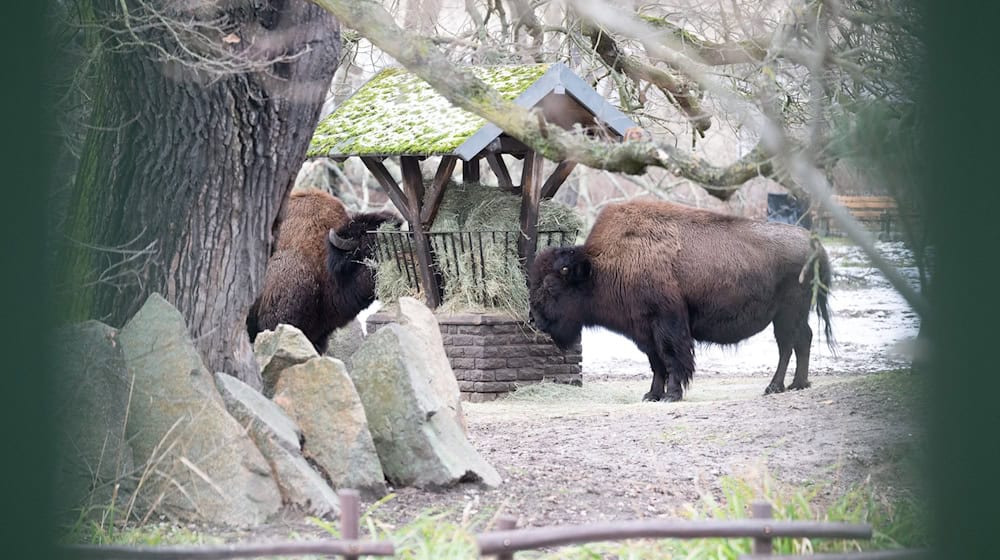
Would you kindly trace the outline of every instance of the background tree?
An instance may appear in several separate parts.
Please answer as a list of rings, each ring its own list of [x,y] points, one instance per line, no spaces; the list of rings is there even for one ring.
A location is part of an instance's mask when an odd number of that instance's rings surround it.
[[[160,292],[183,313],[209,368],[233,374],[259,387],[259,375],[245,331],[244,315],[261,287],[276,217],[300,166],[331,79],[337,67],[340,44],[338,23],[326,12],[306,1],[242,0],[223,2],[148,0],[77,0],[59,5],[61,14],[74,18],[72,40],[84,49],[78,90],[66,89],[68,99],[85,99],[88,118],[64,223],[65,244],[59,258],[66,320],[97,318],[118,326],[130,317],[151,292]]]
[[[553,160],[572,159],[589,167],[633,175],[650,175],[659,167],[671,176],[695,182],[716,198],[727,201],[751,179],[765,177],[824,206],[920,314],[927,310],[922,297],[876,250],[871,236],[843,209],[832,202],[829,177],[840,160],[859,153],[834,149],[861,145],[845,140],[877,105],[888,118],[912,104],[914,66],[906,64],[920,58],[916,8],[889,2],[816,1],[732,2],[724,6],[692,0],[636,3],[632,12],[599,0],[529,3],[516,0],[462,3],[466,15],[441,18],[430,36],[399,27],[392,15],[374,0],[314,0],[359,33],[347,44],[348,51],[364,49],[362,38],[377,47],[372,56],[384,53],[420,76],[450,101],[491,121]],[[549,127],[529,111],[516,107],[459,67],[460,63],[529,62],[534,60],[563,61],[630,112],[648,133],[646,142],[610,143]],[[641,181],[648,190],[661,191],[662,182]],[[720,151],[729,163],[715,164],[705,157],[710,153],[718,159]],[[712,150],[719,143],[738,146],[736,150]]]
[[[911,102],[913,77],[902,63],[921,57],[916,10],[889,0],[838,0],[707,3],[697,0],[634,3],[629,11],[601,0],[488,0],[416,0],[388,4],[395,16],[376,0],[242,0],[220,4],[203,0],[62,0],[57,11],[75,22],[65,40],[83,69],[66,88],[67,114],[86,121],[78,140],[59,168],[75,175],[71,197],[64,197],[66,246],[59,257],[64,288],[73,295],[65,306],[69,319],[95,317],[120,325],[153,290],[164,293],[185,315],[209,366],[254,382],[255,369],[241,321],[260,285],[275,217],[297,171],[339,56],[336,24],[317,4],[346,22],[345,60],[334,89],[333,105],[380,65],[399,62],[425,79],[452,102],[489,119],[553,159],[572,159],[592,168],[617,172],[615,183],[634,183],[661,196],[678,184],[694,185],[719,201],[737,198],[747,183],[765,178],[825,205],[921,314],[923,298],[882,259],[870,239],[846,212],[829,203],[829,179],[842,160],[868,172],[857,136],[905,138],[920,119],[904,117]],[[534,115],[503,100],[459,66],[464,63],[563,61],[630,113],[647,131],[642,141],[610,144],[548,126]],[[882,127],[859,127],[883,115]]]

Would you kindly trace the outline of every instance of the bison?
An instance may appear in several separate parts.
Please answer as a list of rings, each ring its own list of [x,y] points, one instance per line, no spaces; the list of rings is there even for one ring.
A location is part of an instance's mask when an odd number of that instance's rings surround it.
[[[654,378],[644,401],[680,401],[694,373],[694,340],[733,345],[757,333],[773,322],[779,353],[778,367],[764,394],[784,392],[784,376],[793,350],[797,363],[791,389],[809,388],[808,367],[812,334],[808,321],[814,295],[818,314],[823,318],[828,345],[834,348],[827,301],[831,270],[826,252],[805,229],[792,225],[766,223],[661,201],[640,200],[613,205],[602,210],[583,246],[550,248],[538,254],[529,272],[531,320],[563,350],[579,341],[583,326],[602,326],[630,338],[648,357]],[[818,291],[813,290],[814,274],[819,278]]]
[[[400,223],[398,219],[386,212],[367,213],[350,216],[341,201],[326,192],[312,189],[291,194],[278,226],[275,250],[268,262],[262,291],[248,313],[246,324],[252,342],[262,330],[272,330],[281,322],[300,328],[320,354],[324,353],[332,331],[347,324],[374,301],[374,279],[371,269],[362,262],[372,254],[372,239],[364,233],[376,229],[384,222]]]

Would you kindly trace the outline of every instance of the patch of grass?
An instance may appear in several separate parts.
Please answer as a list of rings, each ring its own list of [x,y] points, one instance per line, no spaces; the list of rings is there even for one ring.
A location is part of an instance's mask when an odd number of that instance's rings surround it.
[[[882,371],[859,377],[858,382],[862,384],[867,391],[890,392],[904,399],[919,399],[924,393],[926,381],[926,376],[912,373],[909,368]],[[915,401],[909,404],[916,404]]]
[[[919,548],[928,546],[926,517],[923,507],[914,499],[890,501],[869,486],[863,485],[850,490],[831,503],[824,505],[819,497],[821,488],[783,488],[767,478],[754,482],[732,478],[723,478],[721,499],[706,494],[699,503],[689,507],[686,515],[692,519],[745,519],[750,517],[750,503],[760,497],[772,503],[774,519],[808,521],[828,521],[872,524],[874,532],[871,541],[811,539],[774,539],[774,554],[809,554],[825,552],[847,552],[896,548]],[[537,560],[610,558],[629,559],[656,559],[673,557],[691,559],[735,559],[751,552],[751,539],[714,539],[668,540],[640,540],[615,543],[598,543],[563,548],[555,552],[534,556]]]
[[[169,523],[119,527],[114,524],[103,524],[81,515],[80,520],[70,528],[61,540],[66,544],[109,545],[172,546],[179,545],[206,545],[224,543],[223,539]]]
[[[395,495],[389,494],[368,508],[361,519],[362,539],[393,542],[396,550],[395,558],[407,560],[444,560],[473,559],[479,556],[474,534],[485,529],[489,520],[485,515],[471,515],[471,503],[456,521],[456,512],[450,510],[440,511],[429,510],[418,515],[416,519],[399,527],[378,520],[376,515],[379,506],[393,499]],[[339,538],[340,533],[335,525],[321,520],[311,520],[335,538]]]
[[[820,236],[820,241],[824,247],[830,247],[853,246],[857,245],[848,237],[844,236],[828,236],[824,237]]]
[[[928,547],[926,513],[920,503],[912,498],[890,500],[866,483],[842,493],[833,502],[823,498],[825,487],[785,487],[765,476],[758,480],[723,478],[719,497],[706,494],[698,503],[688,506],[683,513],[689,519],[745,519],[750,517],[750,503],[761,497],[772,504],[774,517],[781,520],[834,521],[871,524],[875,530],[871,541],[842,540],[776,539],[774,543],[775,554],[803,554]],[[492,529],[493,519],[487,513],[471,515],[471,502],[463,512],[426,510],[409,523],[398,526],[378,520],[378,507],[395,496],[391,494],[369,508],[361,519],[362,539],[392,541],[396,547],[396,558],[408,560],[460,560],[478,558],[475,534]],[[751,539],[706,539],[684,540],[663,539],[597,543],[564,547],[554,551],[524,551],[517,554],[518,558],[541,560],[643,559],[683,558],[692,559],[734,559],[751,552]],[[108,533],[101,531],[70,541],[94,544],[136,544],[140,545],[219,544],[221,539],[168,525],[151,525]],[[340,534],[336,523],[313,519],[313,523],[336,539]]]

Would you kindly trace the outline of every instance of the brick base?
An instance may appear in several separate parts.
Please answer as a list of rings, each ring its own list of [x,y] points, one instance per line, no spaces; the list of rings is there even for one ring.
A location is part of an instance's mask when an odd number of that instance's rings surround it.
[[[436,316],[442,336],[446,353],[459,385],[463,400],[478,402],[493,400],[513,390],[519,385],[535,383],[545,380],[582,386],[582,350],[579,344],[564,353],[555,346],[547,335],[535,332],[528,326],[504,314],[442,313]],[[376,313],[368,318],[368,331],[373,332],[394,319],[394,313]]]

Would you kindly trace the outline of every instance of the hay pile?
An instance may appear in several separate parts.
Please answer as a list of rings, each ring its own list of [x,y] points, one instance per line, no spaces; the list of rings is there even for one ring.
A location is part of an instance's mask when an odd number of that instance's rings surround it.
[[[528,290],[517,257],[517,243],[521,198],[494,187],[451,183],[446,191],[437,216],[430,229],[432,246],[444,288],[443,311],[506,312],[522,320],[528,317]],[[538,231],[566,232],[566,236],[539,234],[539,249],[562,242],[572,245],[583,226],[583,219],[573,209],[546,199],[540,204]],[[401,269],[401,263],[410,261],[411,246],[397,243],[396,249],[405,259],[387,259],[381,254],[377,267],[376,296],[386,304],[406,295],[416,295],[414,284],[408,281],[406,271]],[[416,273],[410,269],[410,279]]]

